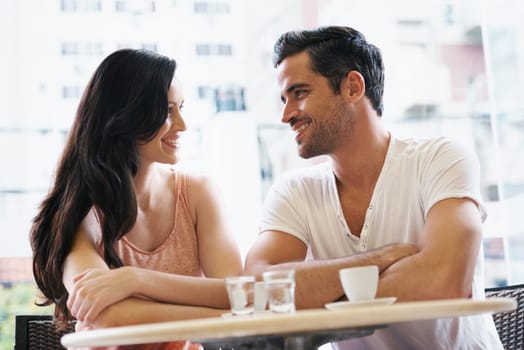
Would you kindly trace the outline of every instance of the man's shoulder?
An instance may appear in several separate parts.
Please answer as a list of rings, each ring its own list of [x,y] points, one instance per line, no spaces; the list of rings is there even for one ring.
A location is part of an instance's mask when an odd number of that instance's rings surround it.
[[[332,171],[331,166],[328,162],[324,162],[318,164],[306,166],[301,168],[296,169],[287,171],[277,178],[279,182],[303,183],[312,182],[324,182],[332,176]]]
[[[286,206],[299,206],[303,208],[309,207],[315,203],[324,203],[337,195],[333,172],[329,163],[326,164],[318,164],[288,171],[276,178],[267,195],[267,201],[273,203],[280,201],[287,203]]]
[[[325,164],[324,163],[303,167],[298,169],[290,170],[276,177],[272,187],[272,192],[277,193],[294,196],[299,196],[316,197],[325,195],[330,192],[333,185],[333,181],[334,176],[329,163]]]
[[[454,153],[462,153],[467,152],[470,147],[454,139],[444,136],[428,138],[417,138],[395,139],[395,146],[396,154],[402,154],[421,157],[422,156],[433,157],[438,154],[451,152]]]

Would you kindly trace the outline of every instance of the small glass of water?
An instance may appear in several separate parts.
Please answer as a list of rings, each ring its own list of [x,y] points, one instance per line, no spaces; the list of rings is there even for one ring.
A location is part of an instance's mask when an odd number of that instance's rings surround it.
[[[238,277],[229,277],[225,279],[226,286],[231,308],[231,313],[234,315],[246,315],[254,313],[254,294],[255,276],[240,276]]]
[[[277,270],[273,271],[267,271],[262,274],[267,293],[267,297],[270,310],[275,313],[291,313],[295,311],[295,270]]]

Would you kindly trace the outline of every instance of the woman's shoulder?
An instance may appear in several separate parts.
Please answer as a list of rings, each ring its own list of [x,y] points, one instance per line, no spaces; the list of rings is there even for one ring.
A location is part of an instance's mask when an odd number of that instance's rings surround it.
[[[173,166],[167,166],[160,164],[157,168],[158,174],[160,174],[159,178],[160,178],[163,183],[162,186],[175,189],[181,187],[185,187],[189,186],[191,187],[198,186],[205,182],[205,178],[201,175],[193,171],[183,169]]]
[[[79,226],[79,232],[83,232],[88,238],[96,247],[100,247],[103,245],[102,234],[101,222],[102,218],[102,213],[98,210],[96,208],[92,207],[82,221]]]
[[[169,176],[175,179],[175,181],[184,183],[188,187],[192,188],[199,187],[205,187],[213,183],[212,179],[206,174],[193,170],[181,168],[173,167],[169,167],[171,168],[166,168],[166,171],[169,172]]]
[[[217,185],[215,181],[208,175],[204,173],[193,170],[174,167],[170,167],[163,170],[168,172],[172,182],[170,186],[173,188],[183,189],[192,200],[192,202],[212,192],[216,191]]]

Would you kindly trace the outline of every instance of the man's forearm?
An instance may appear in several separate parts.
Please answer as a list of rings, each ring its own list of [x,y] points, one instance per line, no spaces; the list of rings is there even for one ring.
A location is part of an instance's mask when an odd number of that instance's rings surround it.
[[[377,294],[378,297],[396,296],[399,301],[428,300],[452,298],[462,298],[470,296],[473,277],[473,271],[467,272],[467,267],[454,266],[452,267],[439,260],[432,260],[425,257],[423,251],[393,264],[381,274]]]
[[[323,307],[324,303],[333,302],[345,296],[339,281],[339,270],[346,267],[370,265],[377,265],[382,272],[398,260],[415,253],[417,251],[414,246],[401,244],[403,245],[390,245],[377,249],[348,257],[322,260],[316,260],[297,262],[288,262],[265,267],[265,270],[278,269],[294,269],[296,282],[295,302],[298,309]],[[259,264],[257,273],[261,273],[263,268]]]

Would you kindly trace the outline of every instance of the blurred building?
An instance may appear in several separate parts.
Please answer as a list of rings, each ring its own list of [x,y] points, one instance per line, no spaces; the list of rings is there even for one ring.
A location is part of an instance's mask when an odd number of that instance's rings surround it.
[[[271,61],[274,42],[281,33],[292,29],[325,25],[347,25],[357,28],[382,50],[386,64],[385,123],[398,136],[427,137],[445,135],[461,140],[475,149],[480,159],[483,195],[493,213],[486,224],[487,235],[493,237],[506,236],[510,247],[522,246],[523,225],[513,213],[524,204],[524,112],[524,29],[521,23],[524,7],[519,0],[504,0],[504,7],[494,0],[479,2],[472,0],[398,0],[394,5],[388,0],[266,0],[4,0],[0,5],[0,36],[2,47],[0,70],[0,183],[0,256],[30,256],[27,233],[37,206],[47,191],[53,171],[80,96],[93,70],[107,54],[122,47],[145,48],[174,57],[178,63],[177,74],[184,87],[185,101],[184,115],[189,128],[185,140],[183,164],[209,173],[222,186],[235,223],[235,231],[243,249],[256,237],[256,214],[267,188],[282,172],[311,163],[298,157],[287,127],[280,123],[281,102]],[[512,260],[524,260],[524,256],[509,251]],[[241,174],[249,179],[232,183]]]

